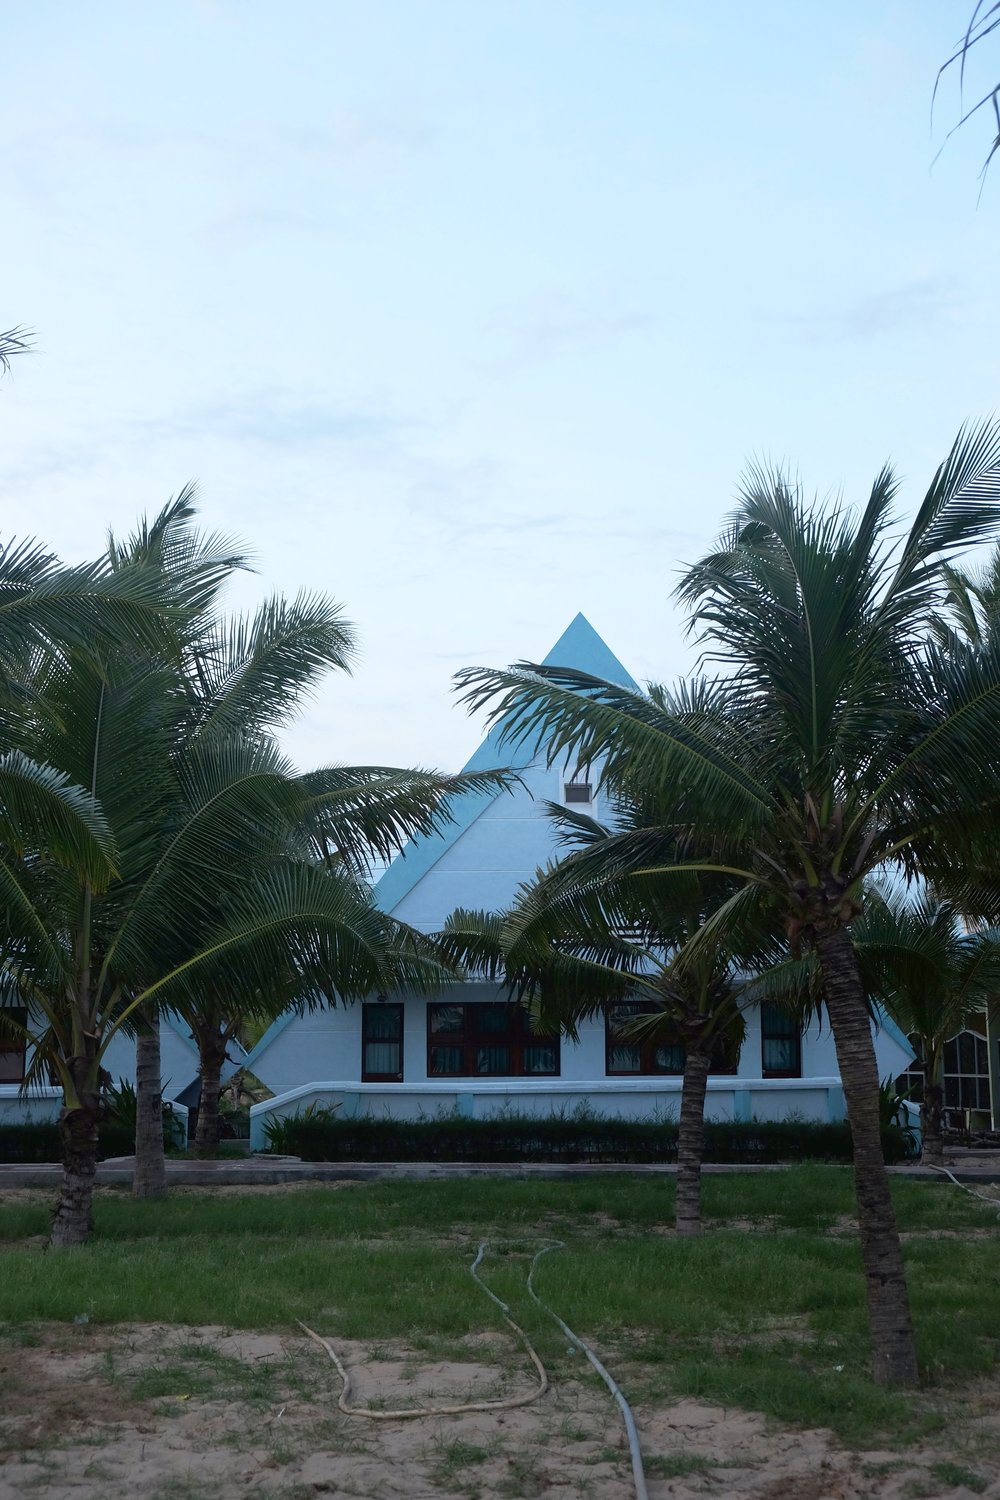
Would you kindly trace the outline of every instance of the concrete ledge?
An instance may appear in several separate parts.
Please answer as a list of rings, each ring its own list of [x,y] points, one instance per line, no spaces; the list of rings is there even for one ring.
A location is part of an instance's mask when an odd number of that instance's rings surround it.
[[[605,1175],[645,1177],[670,1177],[676,1173],[676,1164],[619,1164],[380,1162],[311,1163],[288,1157],[271,1160],[264,1159],[187,1162],[167,1161],[167,1178],[169,1184],[210,1187],[218,1185],[251,1187],[299,1182],[334,1182],[338,1181],[504,1179],[568,1180]],[[0,1164],[0,1189],[54,1187],[61,1181],[62,1169],[58,1164]],[[1000,1183],[1000,1163],[978,1161],[966,1165],[950,1161],[949,1166],[959,1180],[972,1183]],[[133,1159],[123,1158],[105,1161],[98,1167],[97,1184],[131,1186]],[[706,1176],[762,1173],[788,1171],[791,1164],[742,1164],[708,1163],[702,1168]],[[948,1184],[941,1174],[918,1165],[890,1166],[890,1174]]]

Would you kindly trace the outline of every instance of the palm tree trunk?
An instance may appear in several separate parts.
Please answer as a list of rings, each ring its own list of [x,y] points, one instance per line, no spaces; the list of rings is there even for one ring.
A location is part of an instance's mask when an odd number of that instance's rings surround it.
[[[675,1214],[675,1226],[678,1234],[691,1235],[701,1233],[701,1171],[704,1152],[704,1109],[710,1060],[708,1054],[689,1049],[686,1053],[682,1089],[678,1139]]]
[[[917,1365],[902,1252],[882,1150],[879,1111],[879,1079],[865,991],[851,937],[845,927],[817,931],[815,941],[853,1139],[855,1185],[871,1334],[874,1379],[882,1385],[911,1385],[917,1382]]]
[[[93,1057],[77,1056],[67,1060],[74,1083],[77,1102],[72,1108],[64,1101],[58,1123],[62,1151],[63,1179],[60,1196],[55,1209],[50,1237],[50,1246],[55,1249],[85,1244],[92,1229],[92,1201],[97,1162],[100,1123],[104,1116],[105,1106],[101,1095],[100,1075]]]
[[[939,1081],[932,1081],[925,1075],[921,1113],[921,1131],[922,1141],[921,1160],[922,1164],[934,1166],[944,1166],[943,1141],[943,1090]]]
[[[226,1058],[227,1037],[217,1026],[199,1025],[194,1028],[199,1047],[199,1072],[201,1086],[195,1142],[195,1155],[205,1155],[217,1149],[220,1136],[219,1102],[221,1091],[221,1071]]]
[[[163,1196],[167,1190],[165,1154],[164,1147],[159,1018],[155,1015],[147,1021],[147,1029],[139,1030],[136,1040],[136,1118],[135,1163],[133,1177],[132,1195],[136,1198]]]

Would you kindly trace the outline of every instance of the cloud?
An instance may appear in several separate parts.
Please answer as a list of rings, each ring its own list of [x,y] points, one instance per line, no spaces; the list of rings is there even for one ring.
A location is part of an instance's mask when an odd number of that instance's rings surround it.
[[[510,309],[502,315],[502,340],[507,347],[488,366],[496,372],[507,374],[566,356],[601,352],[629,337],[648,331],[658,321],[651,313],[633,307],[619,306],[595,295],[585,298],[560,290],[542,294],[520,309]]]
[[[162,418],[140,421],[132,425],[144,435],[212,435],[224,439],[300,449],[309,445],[344,444],[384,444],[418,425],[413,418],[405,419],[374,403],[345,405],[332,398],[326,399],[304,396],[290,389],[261,387],[232,396],[200,399]]]
[[[962,307],[968,300],[958,281],[951,276],[926,276],[862,297],[843,307],[823,313],[797,316],[785,320],[814,332],[825,332],[846,339],[865,339],[917,327],[923,328]]]

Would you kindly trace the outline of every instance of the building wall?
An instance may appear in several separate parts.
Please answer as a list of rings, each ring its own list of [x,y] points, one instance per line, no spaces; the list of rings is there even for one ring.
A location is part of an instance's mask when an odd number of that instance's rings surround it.
[[[161,1059],[161,1075],[164,1097],[173,1100],[191,1084],[198,1071],[198,1052],[185,1028],[177,1028],[167,1020],[162,1020],[160,1031]],[[105,1055],[104,1066],[117,1087],[122,1081],[135,1085],[135,1039],[119,1031],[112,1041]]]
[[[277,1097],[253,1109],[251,1144],[262,1146],[264,1120],[300,1112],[314,1102],[339,1108],[348,1118],[368,1114],[406,1119],[452,1112],[483,1118],[508,1110],[545,1115],[584,1107],[626,1118],[678,1114],[681,1082],[678,1077],[607,1077],[604,1022],[596,1018],[580,1024],[578,1043],[562,1040],[559,1078],[428,1078],[426,997],[410,997],[404,1004],[403,1083],[361,1084],[362,1014],[360,1004],[294,1018],[273,1037],[264,1055],[250,1064]],[[844,1118],[844,1103],[831,1031],[825,1019],[814,1021],[803,1033],[801,1079],[762,1079],[760,1013],[755,1006],[747,1012],[747,1032],[736,1075],[711,1078],[705,1111],[708,1119],[779,1119],[794,1115],[817,1120]],[[895,1077],[913,1055],[891,1028],[874,1031],[880,1077]],[[441,998],[489,1001],[501,995],[494,986],[480,984],[463,986]]]
[[[548,767],[538,758],[518,773],[524,784],[495,797],[405,895],[390,907],[393,916],[425,932],[437,932],[456,907],[498,911],[510,905],[521,883],[554,858],[552,826],[544,808],[547,801],[561,802],[565,776],[563,767]],[[423,847],[399,857],[392,872],[394,881]],[[584,811],[601,818],[600,799]]]

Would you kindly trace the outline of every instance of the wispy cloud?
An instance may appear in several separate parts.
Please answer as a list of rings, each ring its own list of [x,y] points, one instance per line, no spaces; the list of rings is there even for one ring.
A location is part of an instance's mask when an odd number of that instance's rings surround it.
[[[510,373],[555,359],[601,352],[629,337],[646,332],[658,322],[651,313],[637,307],[617,304],[615,299],[596,293],[585,298],[562,290],[553,290],[539,295],[528,304],[506,310],[498,316],[496,334],[502,350],[487,366],[497,373]]]
[[[784,320],[812,333],[850,339],[865,339],[914,328],[924,328],[967,305],[969,297],[955,277],[934,275],[908,281],[865,296],[843,306],[816,313],[796,315]]]

